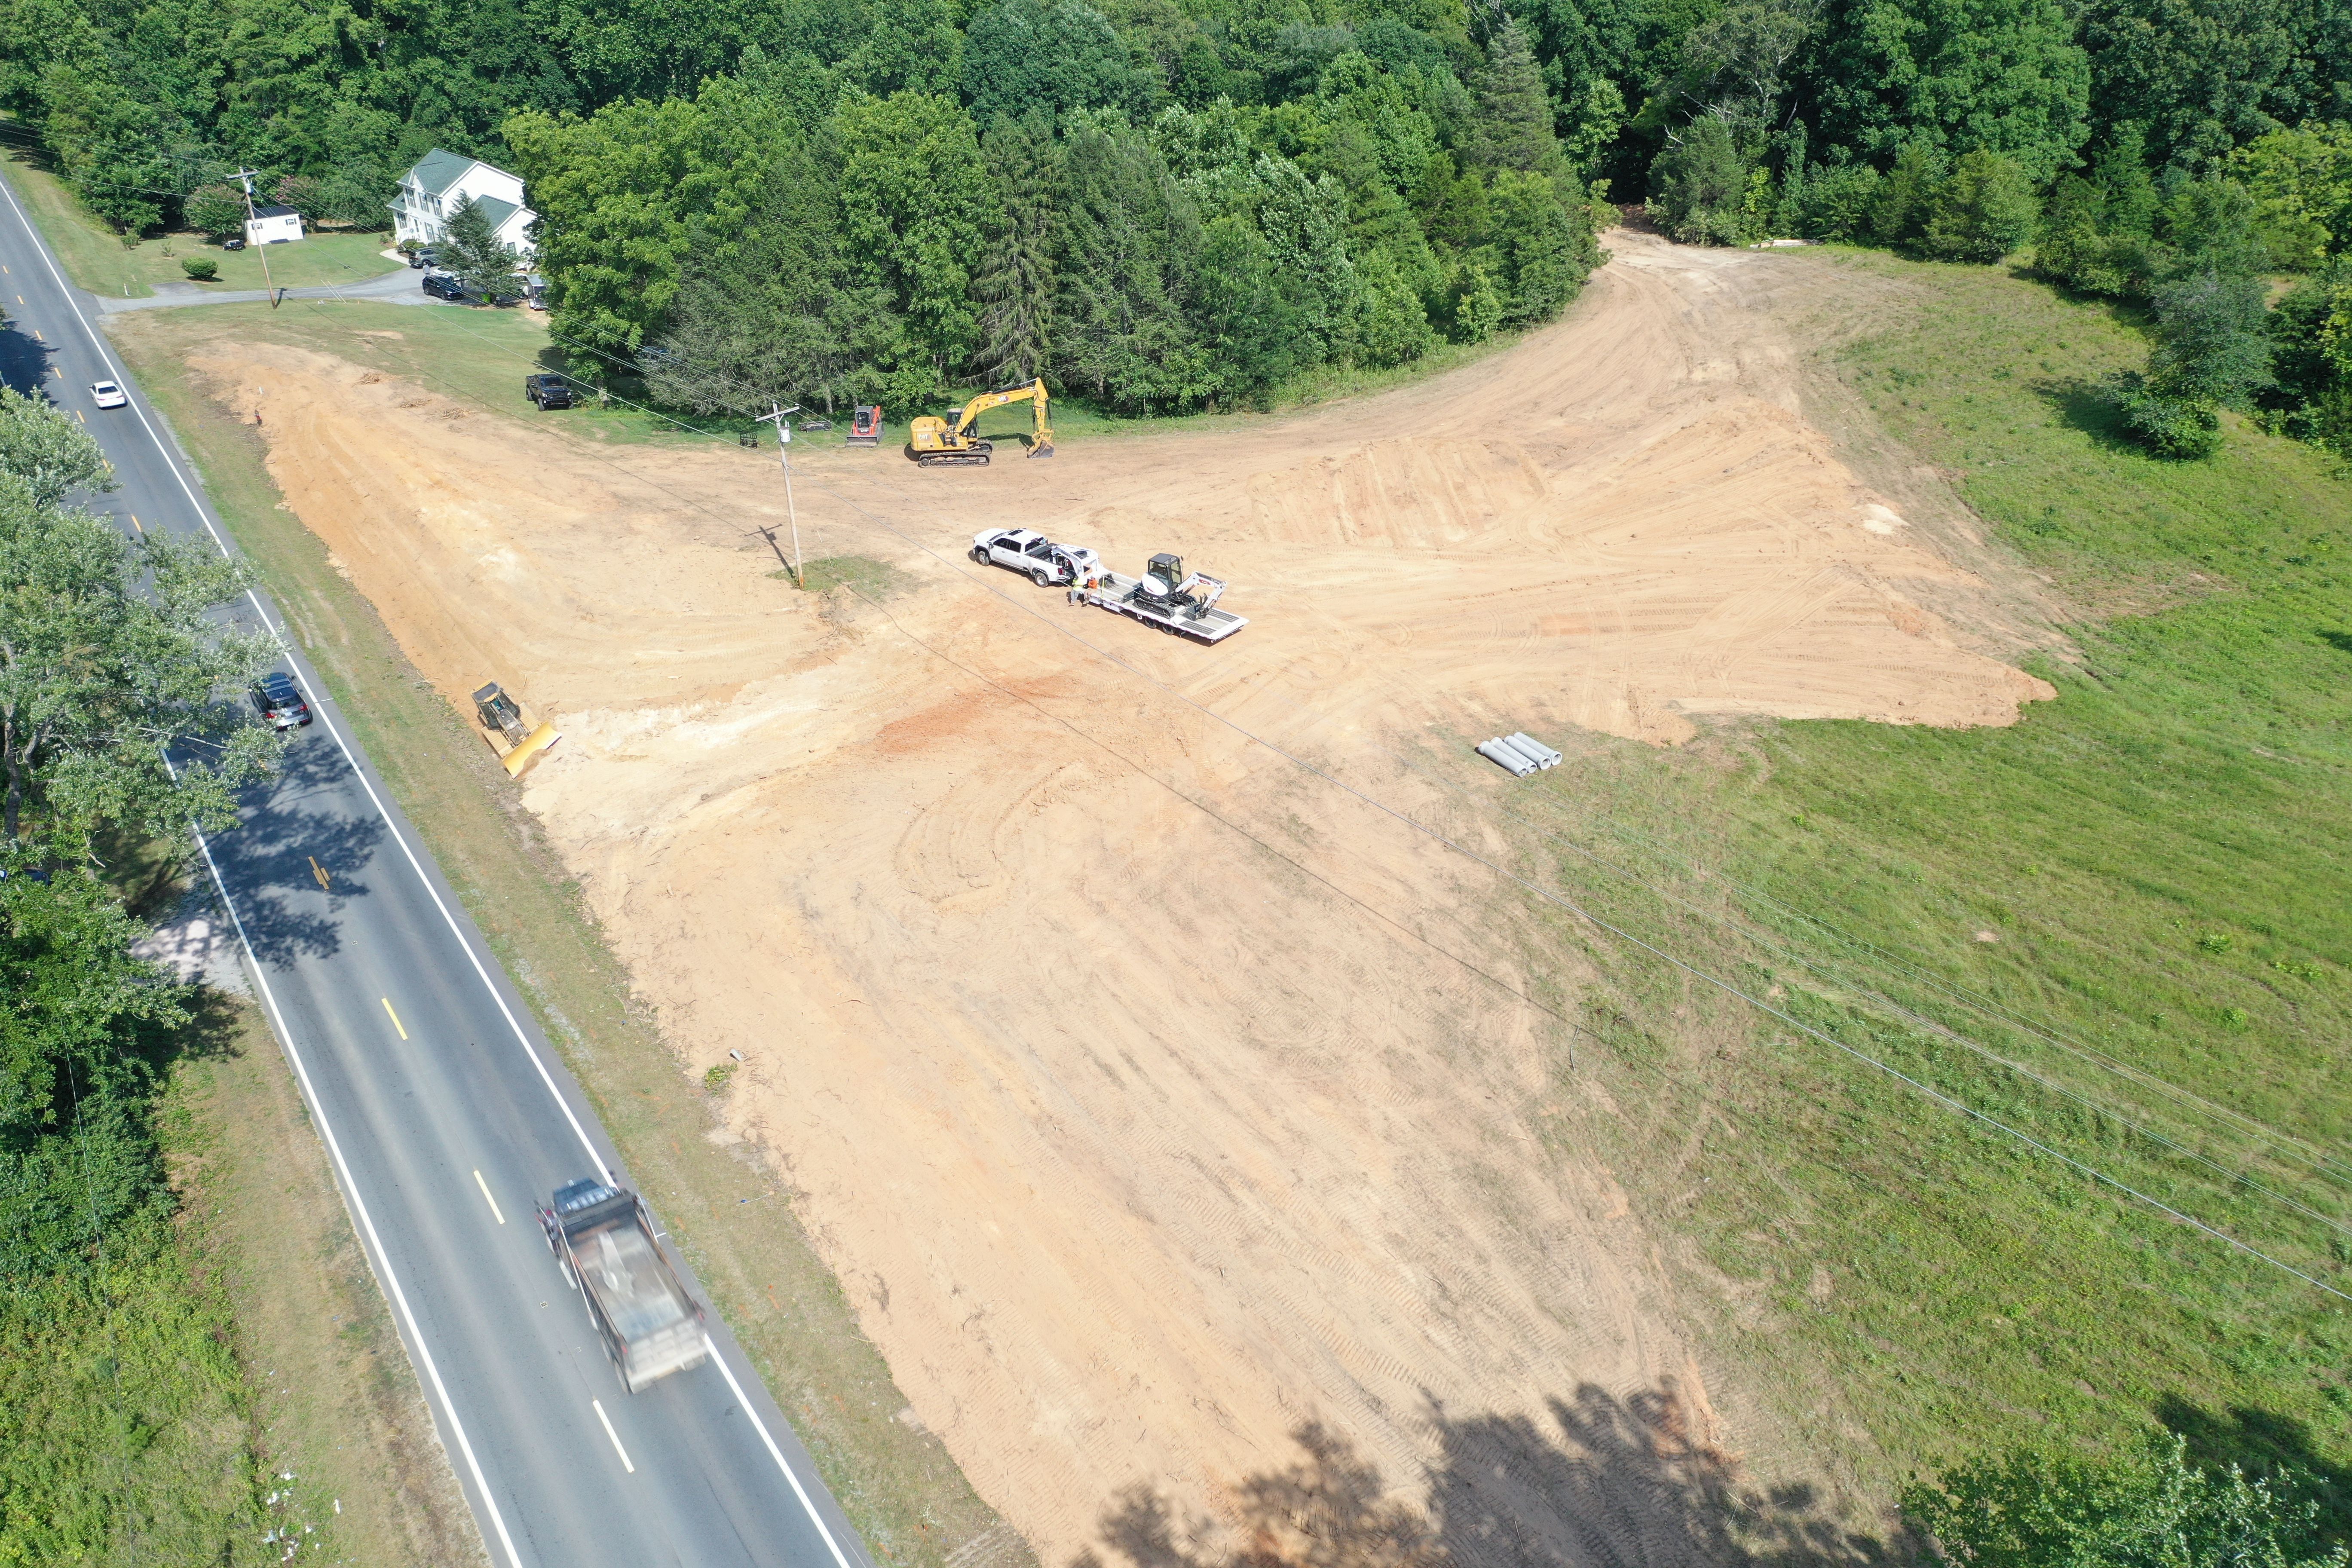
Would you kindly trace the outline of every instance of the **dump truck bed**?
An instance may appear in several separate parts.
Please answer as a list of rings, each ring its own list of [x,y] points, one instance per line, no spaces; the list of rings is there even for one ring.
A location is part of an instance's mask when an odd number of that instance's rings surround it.
[[[667,1374],[700,1364],[708,1356],[699,1306],[688,1296],[655,1240],[647,1215],[634,1194],[607,1187],[608,1195],[567,1213],[554,1213],[551,1227],[587,1301],[626,1388],[633,1393]]]
[[[1167,611],[1138,601],[1136,595],[1142,580],[1113,572],[1098,575],[1097,587],[1086,593],[1087,603],[1205,643],[1215,643],[1246,626],[1248,618],[1214,606],[1199,615],[1184,609]]]

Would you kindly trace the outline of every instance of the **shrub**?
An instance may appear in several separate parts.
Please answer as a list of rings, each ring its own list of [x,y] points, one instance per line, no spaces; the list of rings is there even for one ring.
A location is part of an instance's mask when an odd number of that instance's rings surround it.
[[[226,184],[215,184],[198,188],[182,201],[184,219],[192,227],[216,240],[241,235],[247,215],[244,199]]]
[[[184,258],[181,263],[184,270],[189,279],[197,281],[212,281],[217,277],[217,264],[212,258]]]
[[[1882,176],[1869,164],[1852,163],[1838,165],[1814,165],[1801,186],[1791,193],[1790,211],[1784,221],[1800,237],[1836,243],[1848,243],[1865,238],[1870,231],[1869,213]]]
[[[2152,295],[2158,317],[2156,346],[2151,350],[2147,373],[2150,386],[2166,397],[2214,405],[2241,405],[2251,392],[2271,385],[2272,350],[2263,282],[2256,278],[2203,273],[2158,288]]]
[[[1744,208],[1748,187],[1748,163],[1736,144],[1730,127],[1720,120],[1704,116],[1685,127],[1678,141],[1670,143],[1653,163],[1652,183],[1658,195],[1649,202],[1649,211],[1673,238],[1685,243],[1735,245],[1749,239]]]
[[[2178,460],[2196,460],[2210,457],[2221,445],[2218,416],[2212,405],[2159,394],[2139,374],[2126,372],[2112,377],[2106,385],[2119,410],[2126,426],[2139,442],[2158,456]]]
[[[2294,1498],[2292,1489],[2305,1479],[2290,1472],[2277,1480],[2246,1479],[2234,1466],[2224,1473],[2200,1469],[2189,1464],[2179,1436],[2152,1437],[2139,1453],[2109,1462],[2026,1451],[1962,1464],[1931,1481],[1905,1487],[1900,1504],[1910,1523],[1937,1544],[1939,1560],[1975,1568],[2122,1568],[2157,1564],[2261,1564],[2267,1568],[2344,1568],[2346,1550],[2325,1541],[2316,1505]]]
[[[1946,259],[1992,264],[2021,246],[2033,231],[2036,204],[2032,184],[2024,170],[2007,157],[1978,150],[1963,155],[1932,195],[1924,229],[1924,247],[1931,254]]]
[[[1936,195],[1945,178],[1947,162],[1941,150],[1923,141],[1906,144],[1873,195],[1869,211],[1870,231],[1878,243],[1893,246],[1920,239]]]

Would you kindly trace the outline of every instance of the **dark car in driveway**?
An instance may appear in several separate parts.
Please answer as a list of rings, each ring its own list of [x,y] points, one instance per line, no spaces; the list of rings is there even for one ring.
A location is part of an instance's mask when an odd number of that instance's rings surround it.
[[[577,402],[573,390],[565,376],[551,374],[536,374],[525,377],[526,397],[543,411],[574,407]]]
[[[311,723],[312,716],[306,700],[290,678],[279,672],[270,672],[255,682],[250,689],[250,697],[257,710],[278,730],[282,731]]]
[[[424,292],[436,298],[448,300],[458,300],[464,297],[465,290],[457,279],[447,274],[428,270],[422,279],[421,286]]]

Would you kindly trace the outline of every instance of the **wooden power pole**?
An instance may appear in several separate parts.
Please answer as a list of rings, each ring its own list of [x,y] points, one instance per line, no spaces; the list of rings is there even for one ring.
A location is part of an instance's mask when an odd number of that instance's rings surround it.
[[[273,310],[278,307],[279,300],[267,262],[267,246],[254,240],[252,224],[255,217],[253,181],[260,172],[242,169],[235,176],[240,181],[248,213],[247,243],[256,249],[265,278],[265,285]]]
[[[788,416],[799,411],[799,405],[789,408],[779,407],[772,400],[772,414],[760,417],[761,421],[775,424],[779,437],[779,449],[793,544],[793,570],[797,587],[805,591],[805,578],[792,488],[792,473],[789,458],[790,428]]]

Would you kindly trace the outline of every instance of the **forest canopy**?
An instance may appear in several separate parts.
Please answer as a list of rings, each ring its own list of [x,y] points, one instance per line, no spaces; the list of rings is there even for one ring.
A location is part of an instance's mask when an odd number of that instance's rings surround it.
[[[296,183],[319,216],[374,224],[399,171],[433,145],[486,156],[526,175],[559,321],[581,368],[643,372],[666,401],[716,412],[785,398],[922,403],[953,386],[1035,375],[1131,412],[1243,402],[1318,363],[1385,366],[1556,315],[1596,263],[1599,201],[1642,202],[1680,240],[1741,244],[1776,234],[1892,245],[1949,260],[1991,261],[2042,236],[2059,281],[2144,298],[2197,267],[2328,274],[2351,226],[2352,0],[767,0],[699,10],[616,0],[252,4],[252,0],[0,0],[0,97],[95,211],[129,230],[215,219],[222,174],[245,164]],[[2341,290],[2325,282],[2302,304],[2304,357],[2329,374]]]

